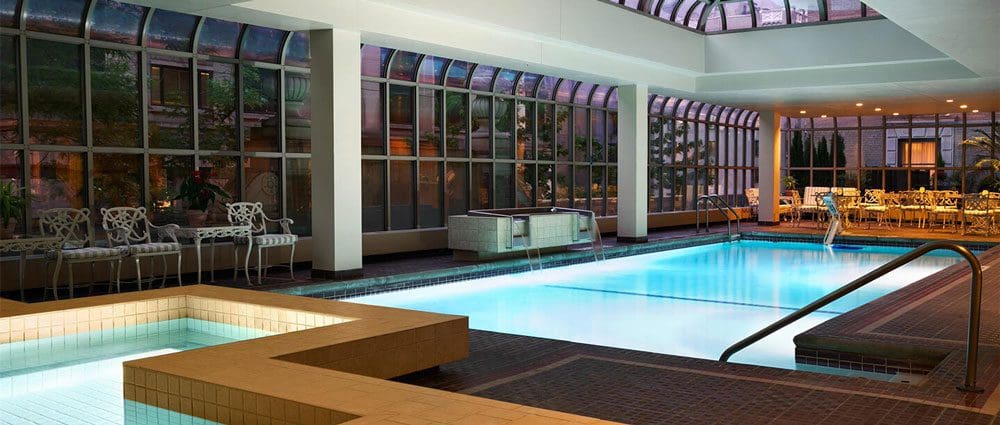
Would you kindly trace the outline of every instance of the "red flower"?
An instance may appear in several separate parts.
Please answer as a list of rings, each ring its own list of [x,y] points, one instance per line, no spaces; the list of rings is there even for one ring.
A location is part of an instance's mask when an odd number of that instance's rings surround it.
[[[195,183],[200,184],[202,183],[202,178],[201,171],[196,169],[193,173],[193,179]]]

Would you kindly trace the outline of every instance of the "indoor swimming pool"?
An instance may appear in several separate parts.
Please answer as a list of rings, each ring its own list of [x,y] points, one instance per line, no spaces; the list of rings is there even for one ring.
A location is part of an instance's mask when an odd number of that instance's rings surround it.
[[[728,346],[801,307],[906,252],[912,248],[869,246],[840,250],[809,243],[742,241],[693,247],[544,270],[471,280],[352,298],[346,301],[469,316],[470,328],[715,360]],[[963,260],[956,253],[935,251],[875,281],[740,352],[731,361],[795,369],[793,337],[825,321]]]
[[[118,423],[203,424],[212,422],[124,399],[122,394],[123,382],[122,363],[131,360],[270,335],[265,331],[188,318],[181,318],[107,330],[0,344],[0,424],[44,423],[49,424],[113,424]]]

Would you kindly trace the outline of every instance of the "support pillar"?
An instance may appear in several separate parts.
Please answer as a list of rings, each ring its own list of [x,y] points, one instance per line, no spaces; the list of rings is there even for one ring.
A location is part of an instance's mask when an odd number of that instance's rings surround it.
[[[780,132],[780,116],[773,111],[759,111],[759,157],[758,161],[759,189],[758,223],[762,225],[777,225],[779,221],[778,209],[779,197],[781,193],[780,175],[781,157]]]
[[[328,29],[310,31],[310,42],[312,61],[311,72],[312,154],[311,166],[312,212],[312,238],[313,276],[319,278],[343,278],[360,276],[362,265],[362,238],[361,121],[360,106],[361,79],[360,34],[355,31]]]
[[[618,88],[619,105],[618,110],[618,213],[617,230],[618,240],[624,242],[644,242],[648,241],[647,216],[648,171],[647,167],[648,151],[648,85],[623,85]]]

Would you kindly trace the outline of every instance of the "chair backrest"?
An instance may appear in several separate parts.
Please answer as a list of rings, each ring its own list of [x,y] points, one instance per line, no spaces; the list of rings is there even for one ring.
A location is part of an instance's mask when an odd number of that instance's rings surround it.
[[[130,207],[101,208],[102,222],[102,227],[107,233],[109,243],[113,246],[134,243],[147,243],[151,242],[151,237],[148,220],[146,214],[146,209],[143,207],[134,208]]]
[[[863,202],[867,204],[881,204],[883,203],[882,199],[885,193],[885,191],[881,189],[866,189],[864,193],[864,198]]]
[[[92,246],[94,234],[90,218],[91,211],[86,208],[81,209],[67,208],[55,208],[40,211],[39,224],[43,236],[53,236],[62,238],[62,247],[67,248],[79,248]]]
[[[958,203],[959,196],[957,191],[950,190],[936,191],[932,200],[934,206],[939,207],[956,207]]]
[[[963,197],[963,210],[968,211],[988,211],[991,206],[991,202],[989,195],[973,194],[965,194]]]
[[[804,202],[808,205],[816,205],[820,206],[823,205],[822,200],[817,196],[826,193],[830,191],[830,187],[819,187],[809,186],[804,189],[803,199],[804,197]]]
[[[745,188],[745,194],[749,206],[759,206],[759,188]]]
[[[250,224],[252,233],[266,233],[266,225],[265,216],[262,207],[262,203],[258,202],[253,203],[249,202],[235,202],[226,204],[227,210],[227,219],[231,225],[245,225]]]
[[[901,194],[894,192],[887,192],[882,194],[882,202],[886,207],[890,208],[900,208],[902,204],[901,203]]]

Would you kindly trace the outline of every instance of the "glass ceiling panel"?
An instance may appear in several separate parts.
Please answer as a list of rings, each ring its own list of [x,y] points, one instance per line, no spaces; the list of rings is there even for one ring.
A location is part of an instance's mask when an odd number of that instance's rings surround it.
[[[535,89],[542,77],[540,74],[527,73],[523,73],[515,89],[515,94],[519,96],[533,96]]]
[[[721,6],[715,4],[712,9],[705,23],[704,30],[706,32],[717,32],[723,30],[723,21],[721,13]]]
[[[610,86],[600,85],[594,90],[591,99],[591,105],[597,107],[604,107],[605,102],[607,99],[607,95],[611,88]]]
[[[420,58],[420,54],[406,51],[397,51],[393,57],[389,67],[388,76],[389,78],[408,81],[414,81],[418,62]]]
[[[552,100],[554,92],[555,87],[558,81],[558,78],[551,76],[545,76],[540,82],[536,93],[536,97],[540,99]]]
[[[701,118],[698,116],[699,110],[702,106],[702,102],[693,102],[690,106],[687,113],[687,119],[694,119]]]
[[[147,9],[141,6],[109,0],[98,0],[89,18],[91,39],[135,45],[139,44],[142,24]]]
[[[877,11],[871,8],[866,6],[866,16],[869,17],[874,17],[881,16],[881,14]]]
[[[682,118],[686,116],[686,112],[691,101],[685,99],[681,99],[676,106],[673,114],[675,117]]]
[[[285,57],[285,64],[294,66],[307,67],[311,67],[311,54],[309,33],[305,31],[293,33],[288,45]]]
[[[665,102],[666,98],[662,96],[656,95],[650,103],[649,114],[654,115],[658,115],[662,113],[662,109]]]
[[[275,63],[279,62],[281,50],[283,46],[287,32],[279,29],[260,27],[251,25],[246,30],[240,51],[241,58],[249,60]]]
[[[752,27],[752,19],[750,6],[747,1],[740,1],[738,2],[734,2],[722,3],[725,12],[726,26],[727,30],[743,29]]]
[[[498,73],[494,90],[496,93],[507,94],[512,94],[517,77],[518,71],[507,69],[503,69]]]
[[[470,85],[470,88],[474,90],[486,91],[490,91],[493,78],[496,73],[496,68],[488,65],[478,65],[473,73]]]
[[[18,26],[18,20],[15,15],[17,10],[18,10],[19,0],[0,0],[0,26],[15,28]]]
[[[679,0],[664,0],[660,6],[659,11],[655,10],[652,12],[657,13],[659,17],[666,20],[671,20],[671,15],[677,5]]]
[[[213,18],[205,18],[199,35],[198,48],[197,52],[201,54],[231,58],[235,58],[237,45],[243,26],[242,24]]]
[[[861,11],[862,7],[860,0],[826,0],[828,19],[833,20],[851,19],[860,18],[862,15]]]
[[[687,26],[690,28],[698,28],[700,17],[706,6],[706,3],[699,3],[694,6],[692,11],[687,21]]]
[[[639,5],[639,0],[624,0],[626,1],[622,2],[623,5],[632,9],[637,9]]]
[[[754,3],[756,10],[757,26],[762,27],[786,25],[787,23],[785,9],[785,5],[783,0],[755,0]]]
[[[196,16],[159,9],[155,10],[146,35],[146,45],[150,47],[181,51],[192,51],[192,37],[198,19]]]
[[[364,45],[361,49],[361,72],[363,76],[381,77],[387,61],[393,50],[372,45]]]
[[[822,0],[789,0],[789,7],[790,5],[792,23],[796,24],[800,23],[815,22],[820,21],[818,1],[824,1]]]
[[[423,60],[418,71],[418,82],[422,83],[440,85],[444,73],[444,69],[447,64],[447,59],[445,58],[432,56],[427,55]]]
[[[26,30],[51,33],[72,36],[81,36],[82,19],[86,8],[86,0],[35,0],[27,3],[25,12]]]
[[[669,97],[665,103],[663,109],[662,114],[668,116],[673,116],[675,112],[675,109],[679,99],[674,97]]]
[[[451,64],[448,71],[446,79],[446,85],[449,87],[465,88],[467,85],[468,79],[474,65],[475,64],[459,60],[454,60]]]
[[[673,21],[681,25],[685,25],[685,20],[693,7],[701,3],[696,0],[683,0],[678,7],[675,15]]]
[[[556,92],[555,97],[556,102],[564,102],[568,103],[572,100],[571,97],[577,83],[575,80],[564,79],[560,84]]]
[[[607,108],[617,110],[618,104],[618,95],[617,88],[613,88],[608,97]]]
[[[589,104],[589,100],[590,94],[593,89],[595,85],[590,83],[580,83],[577,88],[575,94],[574,99],[574,103],[582,105],[586,105]]]

